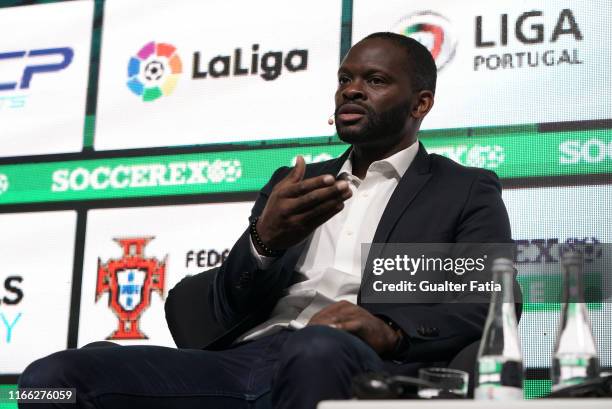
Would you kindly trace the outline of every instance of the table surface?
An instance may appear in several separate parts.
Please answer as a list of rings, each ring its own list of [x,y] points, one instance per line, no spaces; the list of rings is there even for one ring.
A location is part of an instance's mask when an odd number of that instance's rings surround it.
[[[571,409],[612,409],[612,399],[537,399],[535,400],[513,401],[495,401],[455,400],[364,400],[325,401],[318,404],[317,409],[489,409],[494,406],[497,409]]]

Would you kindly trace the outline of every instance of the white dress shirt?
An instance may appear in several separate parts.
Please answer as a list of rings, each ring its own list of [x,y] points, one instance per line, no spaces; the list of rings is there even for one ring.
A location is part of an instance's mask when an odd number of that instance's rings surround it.
[[[417,141],[407,148],[385,159],[373,162],[368,168],[365,178],[361,180],[352,174],[352,153],[344,163],[337,176],[347,181],[352,192],[351,198],[347,199],[342,210],[316,229],[309,238],[306,246],[295,267],[295,278],[273,309],[269,319],[239,337],[236,342],[255,339],[274,333],[285,327],[296,329],[304,328],[314,314],[331,304],[343,300],[356,304],[361,280],[361,243],[371,243],[384,210],[394,190],[417,154],[419,145]],[[261,269],[269,267],[276,259],[259,255],[251,240],[251,251]]]

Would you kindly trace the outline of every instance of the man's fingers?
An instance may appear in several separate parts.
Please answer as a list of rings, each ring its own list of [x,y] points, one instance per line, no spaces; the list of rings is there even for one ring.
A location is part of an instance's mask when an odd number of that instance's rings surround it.
[[[351,319],[352,315],[351,312],[360,308],[354,304],[344,300],[333,303],[327,306],[315,314],[313,318],[318,317],[334,317],[336,321],[347,320]]]
[[[288,175],[287,174],[287,179],[292,182],[296,183],[300,182],[303,178],[305,173],[305,162],[302,156],[297,156],[295,165]]]
[[[360,320],[352,319],[351,320],[335,323],[334,322],[334,327],[338,329],[346,331],[350,333],[357,334],[361,332],[363,328],[363,324]]]
[[[315,229],[330,219],[344,208],[344,205],[341,201],[335,200],[329,200],[306,212],[295,217],[294,222],[299,225],[304,226],[311,230]]]
[[[308,325],[333,325],[334,323],[334,319],[330,316],[322,316],[318,317],[314,316],[309,322]]]
[[[285,186],[279,194],[284,197],[297,198],[309,193],[316,189],[327,187],[334,185],[335,179],[332,175],[322,175],[320,176],[296,181],[292,178],[289,179],[289,183]]]
[[[297,213],[302,213],[318,207],[328,201],[333,201],[340,203],[349,198],[352,194],[347,181],[337,181],[333,185],[316,189],[295,199],[294,204],[294,211]]]
[[[344,300],[342,301],[336,302],[325,307],[312,316],[309,324],[318,324],[327,325],[327,324],[340,322],[344,320],[351,320],[354,316],[354,312],[357,312],[361,308],[354,304]]]

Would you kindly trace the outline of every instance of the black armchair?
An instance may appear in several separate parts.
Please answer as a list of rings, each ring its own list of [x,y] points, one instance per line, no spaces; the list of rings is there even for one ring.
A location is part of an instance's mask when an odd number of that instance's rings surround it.
[[[209,307],[208,298],[209,288],[218,269],[214,268],[192,276],[185,277],[169,291],[165,304],[165,314],[168,327],[178,348],[203,348],[224,333],[225,329],[218,323]]]

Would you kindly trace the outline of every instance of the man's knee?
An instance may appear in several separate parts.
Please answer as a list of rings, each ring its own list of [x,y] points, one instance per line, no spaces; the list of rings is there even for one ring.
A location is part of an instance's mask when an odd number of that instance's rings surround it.
[[[317,326],[309,326],[294,333],[290,337],[283,348],[282,358],[287,359],[299,359],[300,361],[312,364],[319,363],[329,364],[334,361],[345,359],[353,360],[360,355],[376,354],[373,350],[357,337],[344,331],[339,330],[326,326]]]
[[[374,350],[357,337],[344,331],[325,326],[309,326],[290,335],[282,348],[278,367],[273,379],[273,386],[271,398],[274,407],[297,407],[299,401],[301,406],[315,407],[317,402],[323,399],[344,399],[350,397],[351,380],[353,376],[364,371],[381,369],[383,363]]]
[[[68,350],[59,352],[53,354],[35,361],[28,366],[21,375],[18,381],[19,386],[24,388],[31,387],[66,387],[74,385],[79,376],[79,372],[85,369],[83,360],[78,355],[79,350]]]

